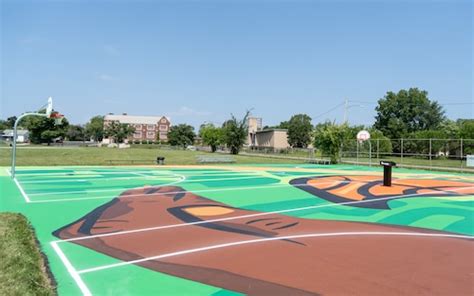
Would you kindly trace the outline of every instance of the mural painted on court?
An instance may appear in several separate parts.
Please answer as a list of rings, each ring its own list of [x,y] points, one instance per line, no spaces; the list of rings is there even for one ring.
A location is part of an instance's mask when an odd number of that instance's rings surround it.
[[[302,164],[298,165],[247,165],[168,167],[27,167],[18,169],[15,181],[10,178],[7,170],[0,171],[1,210],[21,212],[31,221],[57,282],[59,295],[104,294],[163,295],[179,294],[184,295],[295,294],[350,294],[357,290],[364,294],[387,294],[389,290],[396,294],[462,294],[467,288],[466,274],[474,271],[465,254],[474,248],[474,208],[472,175],[395,169],[393,187],[384,192],[375,184],[382,176],[380,168],[359,167],[346,165],[324,166]],[[324,195],[324,190],[345,200],[332,200]],[[386,207],[367,206],[375,201],[386,203]]]
[[[260,212],[241,209],[202,197],[177,186],[150,186],[123,192],[120,196],[98,207],[83,217],[55,231],[54,235],[63,240],[78,244],[121,260],[128,264],[135,264],[156,271],[246,294],[282,294],[301,295],[349,293],[348,287],[358,287],[357,291],[363,294],[374,294],[380,291],[380,285],[397,288],[399,292],[406,294],[418,294],[427,286],[441,294],[464,294],[472,288],[470,274],[473,265],[466,258],[472,254],[473,242],[462,237],[444,232],[381,224],[297,218],[284,215],[277,212]],[[348,183],[338,186],[342,180],[358,180],[374,186],[374,177],[332,177],[295,179],[299,185],[302,180],[321,190],[317,185],[326,184],[326,190],[338,190],[345,187],[358,191]],[[382,196],[394,196],[398,193],[421,193],[428,189],[432,190],[466,188],[466,183],[444,182],[423,187],[414,187],[408,179],[398,183],[401,188],[388,189]],[[367,275],[378,285],[360,285],[361,279]],[[407,270],[413,270],[413,266],[417,267],[417,280],[412,281],[413,274]],[[115,267],[115,265],[90,268],[94,271]],[[438,258],[446,264],[432,265],[433,258]],[[344,269],[344,285],[340,285],[341,273]],[[312,183],[312,179],[326,181]],[[383,190],[378,187],[375,192]],[[321,192],[309,191],[314,194]]]
[[[425,196],[430,197],[459,196],[474,195],[474,186],[470,183],[446,180],[420,179],[394,179],[391,187],[383,186],[382,181],[379,176],[368,175],[368,176],[361,175],[353,176],[335,175],[337,176],[322,176],[307,178],[299,178],[291,180],[290,184],[296,186],[300,189],[332,202],[345,204],[349,206],[379,209],[390,209],[388,202],[394,199]]]

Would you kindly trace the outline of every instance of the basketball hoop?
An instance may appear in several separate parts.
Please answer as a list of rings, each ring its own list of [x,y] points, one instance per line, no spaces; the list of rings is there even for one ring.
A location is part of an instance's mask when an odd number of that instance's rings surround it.
[[[63,115],[58,112],[52,112],[49,117],[50,118],[54,119],[55,126],[56,125],[61,125],[64,118],[64,115]]]
[[[357,136],[357,140],[360,144],[361,143],[370,139],[370,134],[369,132],[365,130],[362,130],[358,132]]]

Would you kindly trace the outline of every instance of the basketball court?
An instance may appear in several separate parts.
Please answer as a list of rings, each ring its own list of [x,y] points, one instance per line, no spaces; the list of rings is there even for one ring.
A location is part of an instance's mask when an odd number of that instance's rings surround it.
[[[204,166],[18,167],[15,179],[11,178],[8,167],[0,169],[1,211],[22,212],[32,223],[61,295],[116,295],[120,294],[191,295],[276,294],[287,295],[332,294],[424,294],[465,295],[474,293],[472,284],[474,240],[474,181],[472,175],[399,169],[395,168],[391,187],[382,186],[382,167],[360,167],[344,165],[224,165]]]

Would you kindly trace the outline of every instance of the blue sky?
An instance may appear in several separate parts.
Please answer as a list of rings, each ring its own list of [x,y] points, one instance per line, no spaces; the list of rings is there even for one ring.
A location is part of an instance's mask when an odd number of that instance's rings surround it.
[[[343,111],[339,108],[322,116],[318,116],[346,99],[365,102],[349,110],[350,123],[373,124],[375,102],[389,90],[416,87],[427,90],[432,98],[445,105],[449,118],[473,118],[474,105],[460,103],[473,102],[473,9],[471,1],[195,1],[1,1],[1,3],[1,94],[0,117],[4,118],[40,107],[49,95],[54,97],[56,108],[74,123],[85,123],[92,115],[125,112],[138,115],[169,115],[174,123],[189,123],[196,126],[205,121],[220,123],[233,113],[240,117],[248,108],[253,108],[253,114],[263,117],[264,124],[272,125],[288,119],[294,113],[305,113],[313,117],[315,123],[326,119],[342,121]]]

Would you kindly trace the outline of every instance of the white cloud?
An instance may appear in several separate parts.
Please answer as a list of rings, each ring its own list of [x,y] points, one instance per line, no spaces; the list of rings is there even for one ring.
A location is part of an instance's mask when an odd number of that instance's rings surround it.
[[[211,112],[194,110],[194,109],[191,108],[186,106],[181,106],[177,111],[169,112],[169,115],[172,116],[206,116],[211,115]]]
[[[104,51],[107,55],[116,57],[120,56],[120,51],[115,47],[110,45],[107,45],[103,46],[103,48]]]

